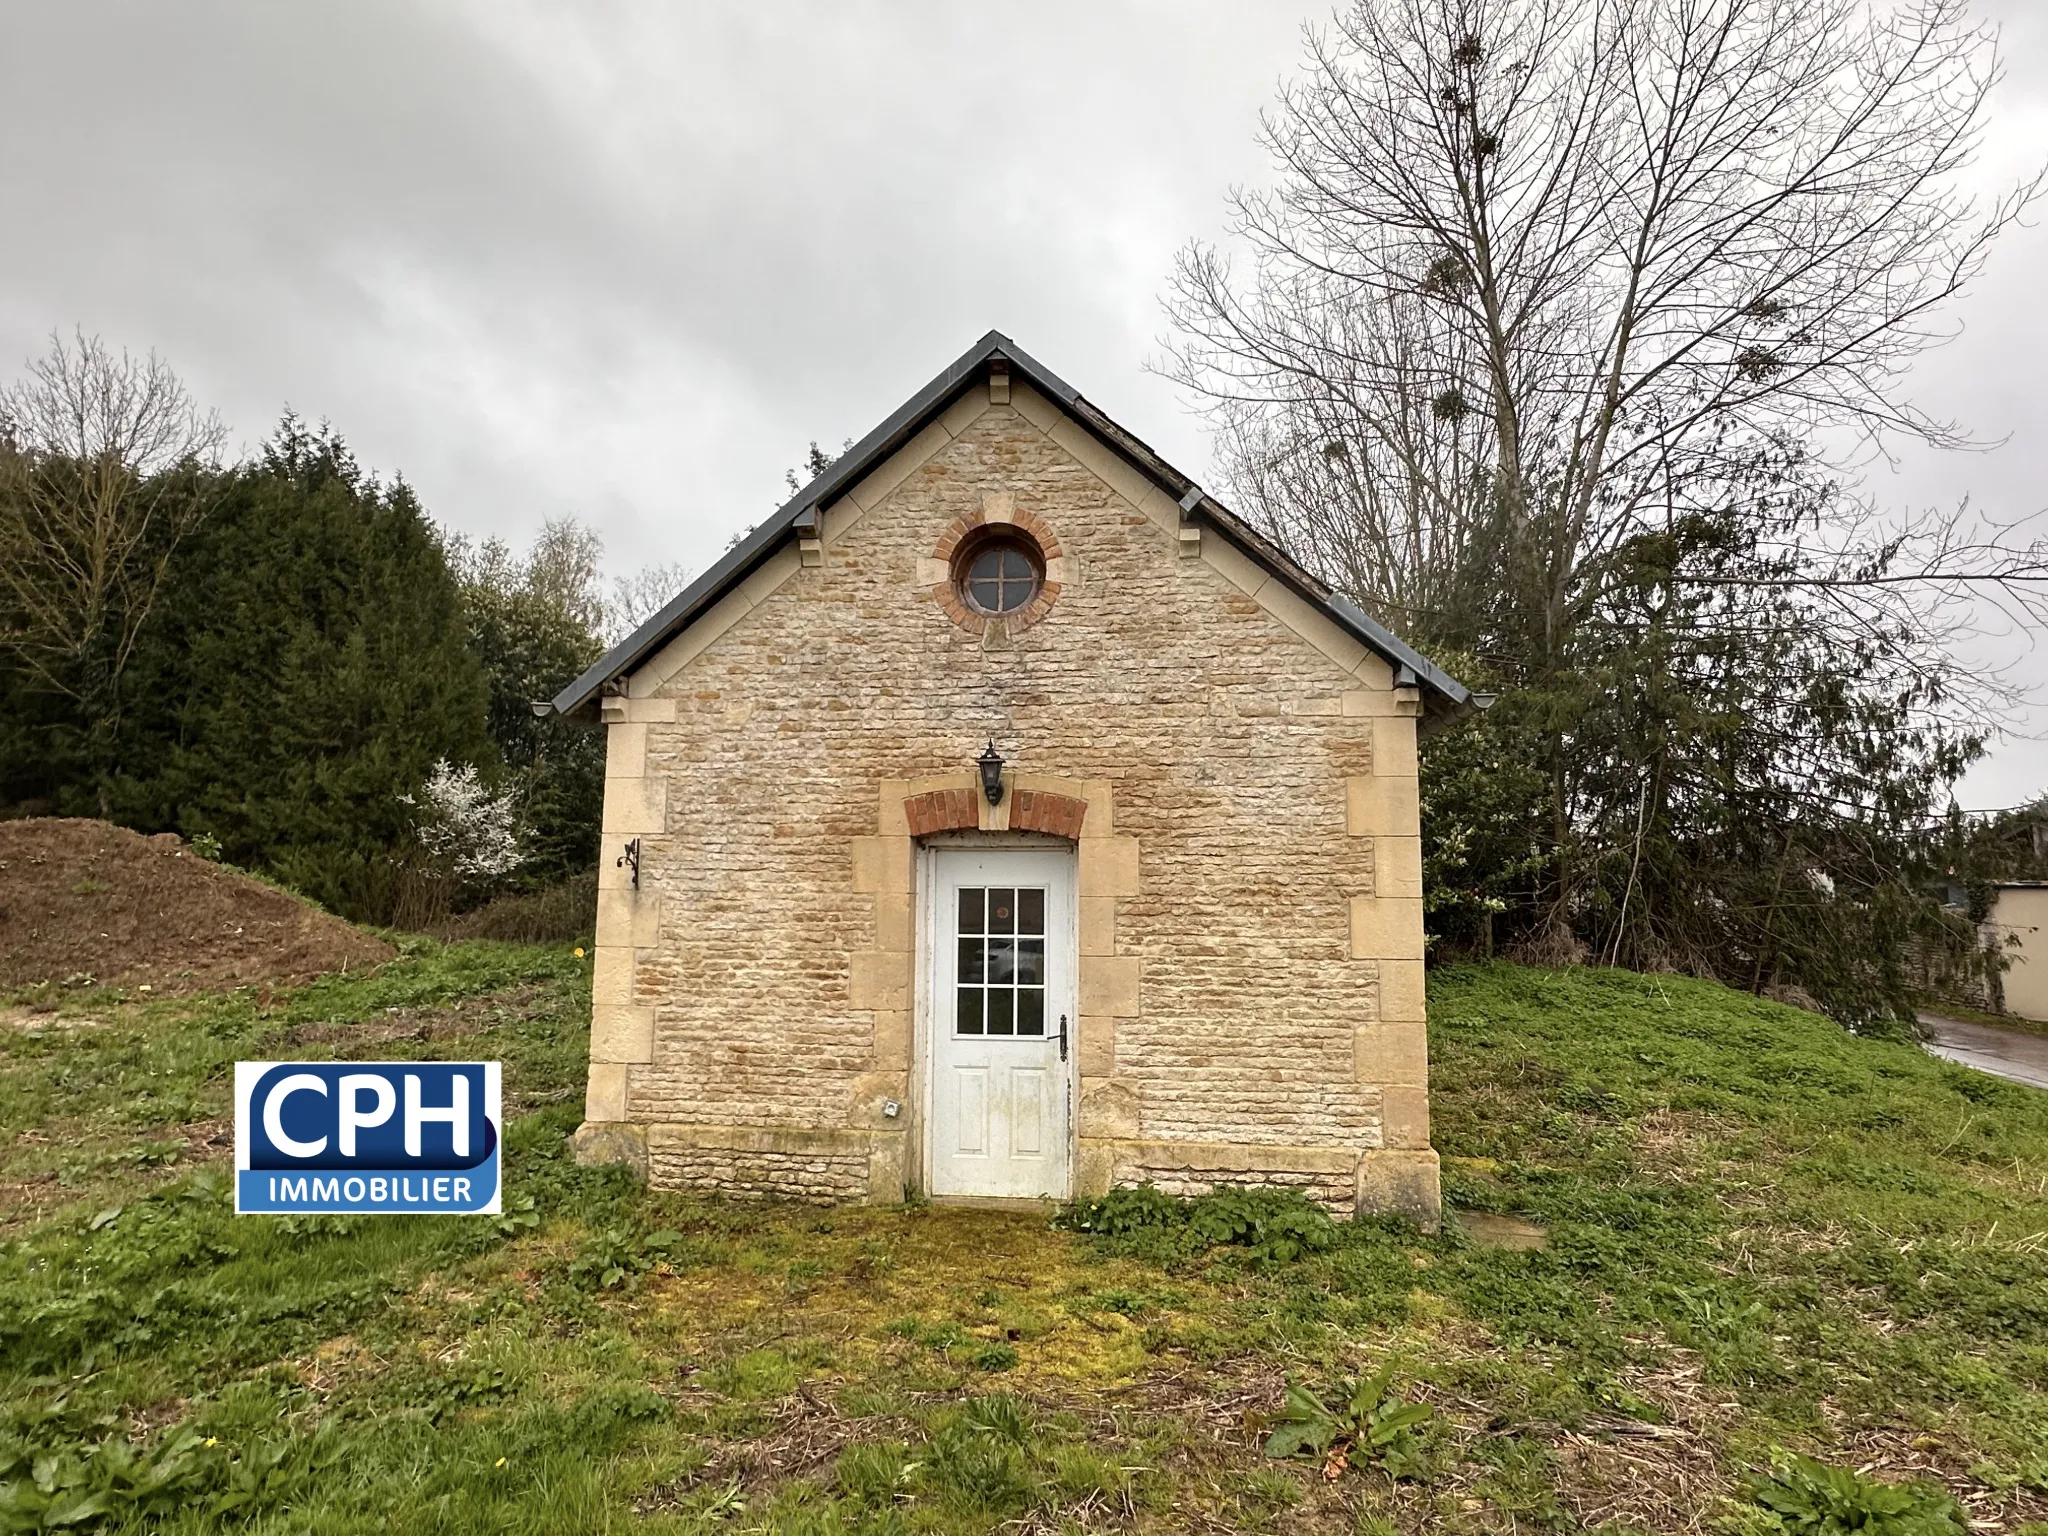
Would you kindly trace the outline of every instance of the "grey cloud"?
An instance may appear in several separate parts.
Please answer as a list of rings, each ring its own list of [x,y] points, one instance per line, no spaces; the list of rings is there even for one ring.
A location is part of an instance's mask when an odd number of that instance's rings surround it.
[[[336,421],[368,465],[408,476],[436,515],[462,530],[521,538],[545,517],[573,511],[600,526],[619,565],[677,558],[700,566],[771,506],[805,442],[857,436],[990,325],[1003,327],[1192,473],[1206,468],[1202,434],[1163,381],[1140,371],[1162,327],[1156,298],[1175,247],[1220,231],[1226,187],[1267,174],[1252,133],[1317,6],[1276,0],[1054,0],[1010,9],[868,0],[681,5],[470,0],[465,4],[276,5],[266,0],[0,0],[0,366],[40,350],[48,331],[78,323],[130,348],[156,347],[253,442],[286,404]],[[1923,395],[2014,440],[1993,455],[1906,464],[1875,484],[1888,501],[1948,501],[1965,489],[2010,512],[2040,505],[2048,320],[2033,293],[2047,243],[2033,230],[2008,242],[1962,315],[1967,334],[1927,363]],[[2012,68],[1987,158],[2007,170],[2040,151],[2048,35],[2021,0],[2004,0]],[[1991,804],[2043,779],[2022,753],[1971,797]]]
[[[10,10],[0,77],[10,206],[36,209],[32,234],[0,257],[0,350],[33,351],[45,330],[77,320],[129,345],[157,345],[254,436],[284,402],[336,420],[370,463],[407,472],[439,515],[463,527],[521,529],[564,509],[596,517],[622,557],[703,559],[768,503],[804,441],[853,435],[989,324],[1012,329],[1187,459],[1202,447],[1163,386],[1137,373],[1159,323],[1152,297],[1173,246],[1216,220],[1226,179],[1259,172],[1251,121],[1295,47],[1296,7],[1052,6],[1009,15],[895,6],[328,8],[87,4]]]

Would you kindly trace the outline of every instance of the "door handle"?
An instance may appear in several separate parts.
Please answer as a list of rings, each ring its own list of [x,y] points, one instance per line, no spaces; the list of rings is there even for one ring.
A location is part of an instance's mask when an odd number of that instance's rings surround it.
[[[1063,1013],[1060,1017],[1058,1039],[1060,1061],[1065,1062],[1068,1058],[1068,1018]]]

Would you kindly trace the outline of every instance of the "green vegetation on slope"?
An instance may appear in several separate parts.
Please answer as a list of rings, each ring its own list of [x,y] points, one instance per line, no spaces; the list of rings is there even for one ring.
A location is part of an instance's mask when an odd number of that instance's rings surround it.
[[[648,1195],[615,1172],[576,1169],[562,1146],[579,1113],[588,970],[565,950],[422,943],[376,974],[294,990],[149,1001],[103,993],[19,999],[0,1024],[0,1531],[80,1515],[71,1529],[310,1531],[988,1531],[1020,1519],[1048,1528],[1506,1531],[1535,1526],[1774,1532],[1870,1523],[1873,1536],[1956,1529],[1935,1482],[2010,1531],[2048,1511],[2048,1099],[1703,983],[1605,973],[1463,968],[1433,978],[1437,1135],[1456,1203],[1543,1226],[1548,1245],[1520,1252],[1380,1222],[1330,1223],[1294,1203],[1225,1195],[1191,1207],[1134,1194],[1049,1233],[1043,1217],[927,1208],[831,1211]],[[231,1062],[286,1057],[488,1057],[506,1061],[510,1208],[504,1221],[233,1217],[224,1169]],[[1354,1454],[1351,1466],[1263,1457],[1290,1378],[1331,1404],[1392,1364],[1389,1402],[1426,1405],[1395,1456]],[[1834,1470],[1869,1466],[1897,1495]]]

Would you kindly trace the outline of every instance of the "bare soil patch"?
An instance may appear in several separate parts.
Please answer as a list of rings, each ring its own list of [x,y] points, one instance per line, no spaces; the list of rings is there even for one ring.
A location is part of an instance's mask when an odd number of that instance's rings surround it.
[[[390,1007],[362,1018],[336,1018],[303,1023],[291,1027],[285,1038],[294,1047],[315,1044],[336,1046],[338,1054],[351,1055],[384,1042],[428,1042],[461,1038],[503,1023],[531,1020],[544,1014],[552,1002],[547,988],[538,984],[527,984],[484,996],[464,998],[429,1007]]]
[[[99,821],[51,818],[0,822],[0,987],[74,980],[176,991],[258,982],[301,980],[325,973],[375,965],[394,957],[392,946],[281,890],[201,858],[172,833],[149,837]]]

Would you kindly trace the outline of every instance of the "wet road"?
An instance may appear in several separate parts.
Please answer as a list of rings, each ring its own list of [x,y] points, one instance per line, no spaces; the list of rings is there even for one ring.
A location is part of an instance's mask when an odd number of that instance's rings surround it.
[[[1930,1035],[1925,1048],[1941,1058],[2018,1082],[2048,1090],[2048,1037],[1955,1020],[1931,1014],[1920,1014],[1920,1022]]]

